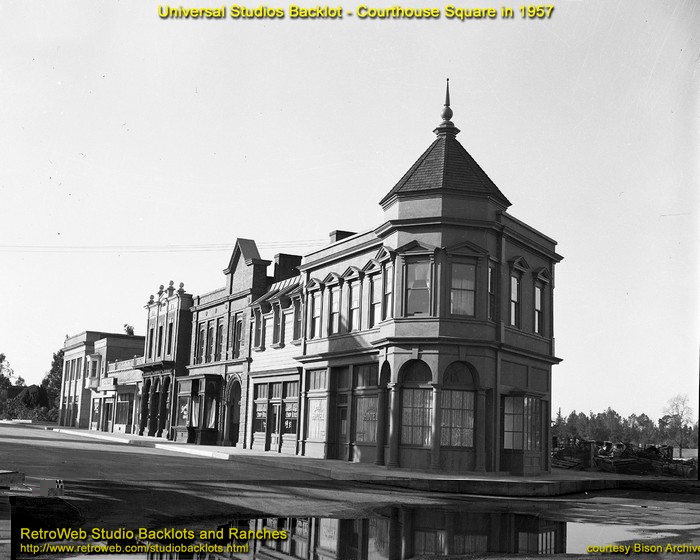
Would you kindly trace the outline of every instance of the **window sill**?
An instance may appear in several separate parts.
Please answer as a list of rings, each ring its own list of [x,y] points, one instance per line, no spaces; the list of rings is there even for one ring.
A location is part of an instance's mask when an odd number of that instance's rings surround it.
[[[277,342],[279,343],[273,343],[269,346],[274,349],[279,349],[284,347],[286,345],[282,342]]]
[[[300,338],[289,341],[291,342],[289,343],[295,346],[301,346],[302,342],[302,340],[303,339]]]
[[[252,348],[252,351],[256,352],[260,352],[265,350],[265,347],[263,346],[257,346]]]

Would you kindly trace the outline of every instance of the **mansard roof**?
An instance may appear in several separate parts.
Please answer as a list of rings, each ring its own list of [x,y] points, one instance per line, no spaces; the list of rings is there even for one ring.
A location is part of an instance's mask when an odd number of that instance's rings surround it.
[[[448,87],[442,123],[434,130],[438,137],[384,198],[379,202],[383,206],[395,196],[429,193],[448,192],[490,197],[506,207],[511,206],[510,202],[456,138],[459,131],[450,120],[453,114],[449,106],[449,89]]]

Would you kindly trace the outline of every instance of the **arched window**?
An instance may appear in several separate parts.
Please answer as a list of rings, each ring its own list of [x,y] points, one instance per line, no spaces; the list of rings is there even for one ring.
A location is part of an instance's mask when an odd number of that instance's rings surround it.
[[[474,447],[475,393],[472,389],[476,386],[474,376],[468,366],[462,362],[454,362],[448,366],[443,375],[443,389],[441,395],[441,447]]]
[[[425,362],[418,360],[412,360],[403,366],[400,377],[402,383],[401,396],[401,436],[400,441],[402,445],[431,447],[432,418],[432,389],[429,385],[433,378],[429,367]]]

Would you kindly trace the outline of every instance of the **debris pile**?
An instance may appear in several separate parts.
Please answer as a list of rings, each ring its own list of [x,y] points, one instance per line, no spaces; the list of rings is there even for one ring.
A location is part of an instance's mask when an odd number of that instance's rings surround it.
[[[575,440],[572,444],[556,448],[552,454],[552,466],[556,468],[575,469],[579,470],[592,468],[597,470],[620,474],[650,474],[671,476],[687,478],[698,478],[698,458],[673,458],[673,447],[650,445],[642,449],[629,444],[606,442],[597,442],[582,440]]]

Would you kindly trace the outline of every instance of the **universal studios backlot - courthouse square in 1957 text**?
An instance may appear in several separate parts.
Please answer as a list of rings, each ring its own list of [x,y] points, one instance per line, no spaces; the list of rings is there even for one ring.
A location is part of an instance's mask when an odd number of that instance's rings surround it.
[[[158,5],[158,14],[161,19],[224,19],[228,17],[232,19],[308,19],[341,19],[345,16],[356,16],[361,19],[438,19],[442,17],[461,21],[491,19],[513,19],[519,14],[521,18],[538,19],[549,19],[554,11],[554,5],[521,5],[516,8],[503,6],[499,9],[494,7],[478,7],[456,6],[451,4],[445,5],[442,9],[438,7],[406,7],[399,5],[388,7],[374,7],[363,4],[357,5],[354,10],[347,10],[340,6],[317,5],[303,7],[291,3],[287,8],[259,5],[255,7],[235,4],[229,6],[223,5],[216,7],[190,7]]]

